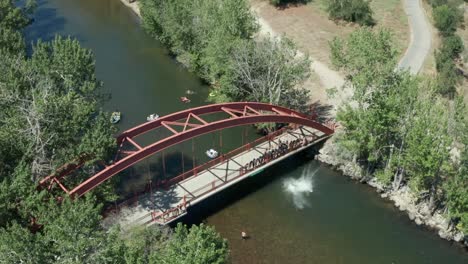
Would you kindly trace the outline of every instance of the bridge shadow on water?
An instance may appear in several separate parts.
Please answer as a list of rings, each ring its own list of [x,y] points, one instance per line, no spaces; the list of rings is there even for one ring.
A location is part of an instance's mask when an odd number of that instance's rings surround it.
[[[177,221],[170,224],[173,228],[179,222],[189,225],[204,223],[207,218],[212,215],[235,203],[239,200],[257,191],[272,182],[276,179],[280,178],[293,168],[300,166],[309,161],[313,160],[323,143],[322,142],[290,157],[267,168],[257,175],[249,177],[222,191],[210,197],[195,205],[188,208],[188,213]]]
[[[166,190],[165,192],[157,192],[156,182],[175,177],[186,171],[193,169],[193,161],[192,157],[176,151],[175,152],[167,153],[164,157],[164,161],[165,165],[163,167],[163,160],[162,156],[152,157],[147,160],[142,162],[141,165],[131,167],[120,173],[116,185],[116,192],[120,198],[116,203],[117,203],[130,199],[136,199],[137,196],[149,195],[152,190],[153,196],[151,199],[139,199],[139,204],[146,208],[153,208],[153,202],[156,207],[168,207],[168,205],[180,201],[174,190],[175,186]],[[150,182],[152,183],[153,187],[149,186]],[[112,202],[107,206],[113,206]]]

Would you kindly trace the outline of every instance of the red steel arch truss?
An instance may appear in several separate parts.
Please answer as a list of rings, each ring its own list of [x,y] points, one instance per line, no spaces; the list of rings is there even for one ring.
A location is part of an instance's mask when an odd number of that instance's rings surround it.
[[[65,192],[72,197],[79,197],[95,188],[114,175],[146,158],[167,148],[198,136],[227,128],[251,124],[272,122],[277,123],[288,123],[301,125],[314,128],[328,135],[333,133],[335,127],[333,123],[322,124],[313,118],[298,112],[282,107],[269,104],[252,102],[237,102],[231,103],[213,104],[185,110],[167,115],[125,131],[117,137],[118,151],[116,157],[123,156],[111,164],[104,165],[102,170],[72,189],[67,188],[59,181],[79,168],[86,162],[87,156],[83,155],[74,162],[67,164],[60,168],[53,174],[46,177],[40,181],[40,186],[51,188],[56,184]],[[158,128],[164,128],[170,131],[170,135],[147,146],[140,145],[134,139],[143,134],[152,131]],[[226,115],[213,121],[208,121],[201,116],[215,113],[225,113]],[[125,144],[131,144],[133,151],[124,150]]]

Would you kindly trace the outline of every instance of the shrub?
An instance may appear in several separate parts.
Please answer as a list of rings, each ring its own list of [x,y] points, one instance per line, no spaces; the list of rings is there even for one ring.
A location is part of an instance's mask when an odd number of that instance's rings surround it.
[[[353,22],[363,25],[371,26],[375,24],[375,22],[372,16],[373,13],[370,7],[369,1],[363,0],[331,0],[327,8],[330,18],[335,19],[341,19],[346,21]]]
[[[452,58],[457,58],[464,50],[464,44],[462,39],[457,35],[453,35],[445,38],[443,40],[441,51],[445,52]]]
[[[435,8],[436,7],[443,5],[447,5],[448,4],[448,0],[430,0],[428,1],[431,6]]]
[[[460,25],[463,20],[463,13],[456,7],[446,5],[442,5],[434,8],[433,13],[434,21],[436,28],[440,31],[443,36],[447,36],[451,35],[456,31],[458,26]]]
[[[437,92],[444,96],[449,98],[453,98],[456,93],[456,86],[461,76],[458,75],[456,66],[453,60],[449,58],[441,61],[437,61],[437,55],[436,57],[436,61],[438,73],[437,78]]]

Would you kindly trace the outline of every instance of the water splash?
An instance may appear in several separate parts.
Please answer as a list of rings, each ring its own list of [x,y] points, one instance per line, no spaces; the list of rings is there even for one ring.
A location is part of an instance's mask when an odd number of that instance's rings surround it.
[[[299,178],[295,178],[291,177],[287,178],[283,181],[283,190],[291,196],[294,204],[297,209],[303,209],[309,205],[307,199],[308,195],[313,192],[313,177],[316,173],[318,169],[312,171],[313,167],[312,165],[307,165],[303,170]]]

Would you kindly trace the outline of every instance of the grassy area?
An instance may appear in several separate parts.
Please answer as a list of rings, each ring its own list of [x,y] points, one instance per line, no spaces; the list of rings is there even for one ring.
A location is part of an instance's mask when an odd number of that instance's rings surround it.
[[[371,7],[374,12],[373,16],[377,23],[376,28],[381,28],[383,27],[391,29],[398,37],[396,40],[397,45],[401,52],[405,51],[408,45],[409,37],[408,20],[403,8],[402,0],[372,0],[371,3]],[[328,0],[315,0],[310,3],[310,5],[315,7],[318,10],[324,14],[327,15],[326,9]]]
[[[295,41],[299,45],[301,49],[308,53],[315,59],[330,65],[329,54],[329,41],[336,37],[345,37],[357,27],[357,25],[346,23],[336,23],[328,19],[328,14],[326,10],[327,0],[313,0],[306,5],[293,6],[283,9],[276,9],[270,5],[267,0],[250,0],[254,8],[271,26],[276,31],[284,34]],[[375,28],[385,27],[390,29],[394,32],[396,44],[402,55],[409,44],[409,31],[407,18],[403,8],[402,0],[373,0],[371,4],[377,24]]]

